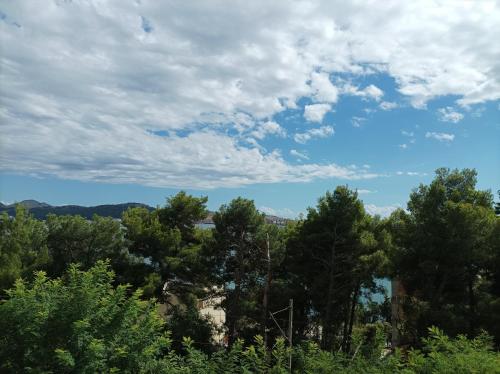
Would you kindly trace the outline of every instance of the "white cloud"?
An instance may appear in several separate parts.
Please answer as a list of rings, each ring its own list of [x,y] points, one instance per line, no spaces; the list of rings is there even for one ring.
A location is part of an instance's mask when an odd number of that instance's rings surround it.
[[[243,113],[237,113],[233,116],[232,120],[235,130],[236,130],[240,133],[242,133],[251,129],[256,126],[255,125],[255,121],[252,117],[247,114]]]
[[[355,116],[351,119],[351,123],[353,127],[361,127],[361,124],[366,121],[366,118],[362,117],[359,117]]]
[[[331,176],[353,177],[349,170],[336,165],[301,165],[302,169],[289,165],[278,154],[261,149],[256,142],[249,147],[240,146],[240,139],[226,135],[236,132],[244,139],[262,123],[288,108],[296,108],[300,98],[307,98],[314,102],[335,103],[338,96],[328,75],[349,74],[355,78],[375,73],[387,73],[396,83],[396,89],[418,107],[424,107],[429,100],[448,95],[458,96],[457,104],[464,106],[500,99],[500,44],[494,42],[500,34],[500,6],[494,2],[405,2],[373,4],[358,2],[300,2],[236,1],[229,6],[223,2],[161,2],[145,0],[135,2],[63,1],[32,2],[20,0],[2,3],[3,16],[0,20],[1,70],[1,169],[24,173],[35,173],[75,179],[117,183],[122,182],[164,186],[224,186]],[[382,100],[381,89],[369,86],[355,90],[355,94],[376,100]],[[258,170],[279,166],[269,177]],[[164,137],[148,134],[146,130],[166,133]]]
[[[441,142],[450,142],[454,140],[455,136],[456,135],[446,133],[432,132],[427,132],[425,135],[426,138],[431,138],[437,140]]]
[[[383,97],[384,93],[381,89],[376,86],[371,84],[366,87],[362,89],[353,85],[347,82],[342,88],[342,93],[348,95],[359,96],[361,97],[378,101]]]
[[[311,82],[312,94],[314,98],[318,101],[323,102],[336,103],[338,99],[339,90],[330,82],[329,74],[323,73],[313,72],[311,76]]]
[[[382,217],[386,217],[390,216],[391,213],[397,209],[401,207],[397,205],[383,206],[379,206],[372,204],[365,204],[364,206],[366,211],[370,214],[373,215],[379,215]]]
[[[386,111],[394,109],[398,107],[398,105],[396,102],[392,102],[382,101],[379,106],[381,109]]]
[[[471,111],[471,116],[474,118],[481,118],[486,109],[487,108],[483,106],[480,106]]]
[[[409,171],[405,172],[401,171],[397,171],[396,174],[396,175],[401,176],[401,175],[414,176],[425,176],[428,174],[424,172],[419,172]]]
[[[448,122],[457,123],[463,119],[464,115],[462,113],[455,111],[452,106],[451,108],[450,106],[438,109],[439,118],[441,121]]]
[[[368,194],[375,193],[378,191],[375,191],[367,189],[358,189],[356,190],[358,194]]]
[[[406,137],[408,137],[411,139],[408,139],[408,143],[404,143],[399,145],[399,148],[403,149],[403,150],[408,148],[409,146],[409,144],[415,144],[416,140],[414,137],[415,136],[414,132],[411,131],[401,130],[401,134]]]
[[[308,160],[309,159],[308,155],[304,152],[301,152],[297,150],[293,149],[291,150],[290,151],[290,155],[294,156],[300,159]]]
[[[257,209],[267,215],[275,216],[283,218],[296,219],[298,216],[300,214],[288,208],[279,209],[275,209],[270,207],[264,206],[262,206]]]
[[[306,132],[302,133],[296,133],[294,136],[294,140],[298,143],[304,144],[310,140],[314,138],[325,138],[334,135],[334,130],[332,126],[321,126],[321,127],[308,130]]]
[[[377,101],[378,101],[382,98],[384,94],[382,90],[375,86],[375,85],[372,84],[368,86],[362,91],[365,95],[365,96]]]
[[[286,136],[286,132],[284,128],[282,127],[277,123],[273,121],[267,121],[259,126],[251,133],[255,138],[259,139],[263,139],[269,134],[284,137]]]
[[[327,104],[314,104],[310,105],[306,105],[304,109],[304,117],[307,121],[312,122],[316,122],[321,123],[326,113],[331,110],[331,105]]]
[[[332,163],[326,164],[311,163],[299,165],[292,165],[286,162],[277,151],[266,153],[258,148],[251,148],[240,145],[237,140],[226,135],[208,131],[195,132],[185,136],[174,135],[164,136],[155,135],[134,126],[116,128],[106,125],[90,126],[68,121],[61,123],[55,120],[50,127],[39,126],[34,122],[30,122],[31,128],[30,136],[9,130],[13,135],[2,140],[4,149],[18,152],[0,152],[0,161],[6,171],[41,176],[52,175],[64,179],[75,179],[93,182],[122,183],[128,184],[132,183],[160,187],[199,188],[234,187],[257,183],[298,182],[307,182],[316,179],[337,178],[351,180],[375,178],[378,174],[371,172],[344,167]],[[16,126],[16,121],[12,119],[7,126]],[[47,141],[40,142],[41,137]],[[62,138],[67,144],[61,143]]]

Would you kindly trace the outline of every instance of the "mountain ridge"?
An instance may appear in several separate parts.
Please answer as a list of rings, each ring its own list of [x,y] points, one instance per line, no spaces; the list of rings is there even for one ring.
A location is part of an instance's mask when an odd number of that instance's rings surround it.
[[[30,199],[6,205],[0,202],[0,214],[6,212],[11,216],[15,216],[15,208],[17,204],[21,204],[37,219],[46,219],[47,214],[66,215],[79,215],[87,219],[91,219],[94,214],[101,216],[110,217],[117,219],[121,219],[123,212],[132,207],[143,207],[151,211],[155,208],[143,203],[131,202],[115,204],[107,204],[92,206],[68,205],[54,206],[44,202],[40,202],[34,199]],[[267,223],[275,224],[283,227],[291,219],[265,214]],[[209,224],[214,224],[212,219],[214,212],[209,211],[207,217],[198,223]]]
[[[11,216],[15,214],[15,206],[19,204],[23,205],[36,219],[45,219],[48,214],[65,215],[79,215],[90,220],[94,214],[119,219],[121,218],[123,212],[132,207],[143,207],[153,211],[154,208],[145,204],[133,202],[114,204],[107,204],[92,206],[69,205],[53,206],[44,202],[40,202],[30,199],[7,205],[3,204],[0,205],[0,213],[5,211]]]

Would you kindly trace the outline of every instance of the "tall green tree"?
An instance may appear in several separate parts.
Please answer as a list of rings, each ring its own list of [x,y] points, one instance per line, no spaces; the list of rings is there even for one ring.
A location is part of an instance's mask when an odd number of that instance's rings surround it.
[[[144,208],[132,208],[124,213],[122,222],[126,229],[126,237],[131,243],[129,248],[132,254],[143,258],[144,270],[144,287],[157,297],[162,298],[164,284],[168,287],[171,292],[182,294],[196,291],[196,285],[204,283],[208,267],[204,263],[205,259],[202,254],[203,244],[206,239],[206,232],[196,228],[195,224],[206,217],[207,213],[206,205],[207,197],[193,197],[182,191],[176,195],[167,199],[166,205],[151,212]]]
[[[21,204],[16,206],[16,213],[14,217],[9,217],[6,212],[0,215],[0,298],[4,295],[5,290],[13,285],[15,280],[21,277],[30,277],[35,270],[46,269],[51,261],[47,246],[47,229],[43,222],[37,220],[32,217]]]
[[[253,201],[241,198],[236,198],[227,205],[222,205],[213,218],[214,224],[212,249],[215,262],[215,282],[224,288],[225,299],[223,305],[226,312],[226,322],[230,341],[233,342],[239,337],[245,336],[246,329],[258,332],[261,302],[256,296],[263,287],[265,268],[264,258],[265,254],[265,224],[264,215],[258,212]]]
[[[487,259],[485,268],[481,275],[481,281],[477,286],[477,293],[478,325],[483,328],[494,337],[497,348],[500,347],[500,216],[496,216],[496,221],[489,240],[491,250]]]
[[[407,213],[402,210],[394,213],[390,220],[396,249],[393,253],[394,275],[402,280],[408,294],[407,314],[414,339],[426,334],[428,325],[438,325],[450,334],[467,333],[474,336],[478,331],[478,288],[482,282],[491,253],[490,239],[495,223],[495,216],[492,208],[493,198],[490,191],[481,191],[476,189],[477,175],[475,169],[453,170],[443,168],[436,170],[436,176],[430,185],[421,185],[411,193]]]
[[[194,197],[181,190],[179,193],[174,196],[167,199],[166,205],[158,210],[158,217],[160,222],[163,227],[172,229],[175,228],[179,231],[181,235],[182,245],[198,244],[199,239],[196,235],[195,224],[207,217],[208,212],[206,206],[208,199],[207,197]]]
[[[345,186],[339,186],[332,192],[328,192],[318,200],[317,208],[309,208],[307,217],[300,225],[289,242],[289,262],[296,279],[301,283],[302,291],[310,297],[309,310],[305,312],[303,324],[319,324],[322,328],[322,348],[332,349],[340,337],[344,349],[348,349],[357,302],[363,285],[372,279],[371,262],[370,256],[374,253],[377,247],[377,242],[370,227],[370,218],[365,212],[356,192],[350,190]]]
[[[119,222],[109,217],[93,216],[92,221],[79,216],[66,215],[62,216],[51,214],[47,216],[46,224],[48,232],[47,241],[49,252],[53,260],[48,270],[50,276],[57,277],[63,274],[72,263],[79,263],[82,269],[89,269],[99,260],[110,259],[112,266],[118,270],[125,271],[126,264],[130,260],[123,231]]]

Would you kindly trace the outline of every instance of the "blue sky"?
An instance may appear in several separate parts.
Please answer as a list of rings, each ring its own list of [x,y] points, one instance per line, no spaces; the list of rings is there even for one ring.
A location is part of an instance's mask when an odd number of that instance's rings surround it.
[[[157,205],[180,189],[208,197],[211,210],[239,195],[253,199],[258,207],[267,213],[293,217],[316,203],[317,198],[341,183],[357,189],[369,212],[386,215],[398,206],[404,207],[411,189],[432,179],[436,167],[477,168],[479,188],[495,190],[500,189],[500,47],[494,36],[500,34],[500,6],[494,2],[397,3],[378,5],[302,1],[277,4],[236,2],[231,5],[216,1],[185,5],[174,2],[53,2],[33,12],[33,3],[21,1],[0,5],[1,53],[0,201],[11,202],[31,198],[57,205],[70,204],[90,205],[134,201]]]

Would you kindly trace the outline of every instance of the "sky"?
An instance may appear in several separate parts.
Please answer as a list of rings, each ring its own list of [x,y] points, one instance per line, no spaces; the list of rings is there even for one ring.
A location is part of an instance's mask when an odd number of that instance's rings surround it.
[[[258,208],[267,213],[293,218],[315,204],[319,196],[341,184],[357,190],[368,212],[385,216],[398,207],[405,208],[411,189],[430,182],[437,167],[477,169],[479,189],[500,190],[500,1],[217,1],[102,1],[0,1],[0,199],[5,204],[30,198],[56,205],[70,204],[91,205],[137,201],[155,206],[182,189],[196,196],[209,196],[208,207],[214,210],[238,196],[253,199]]]

